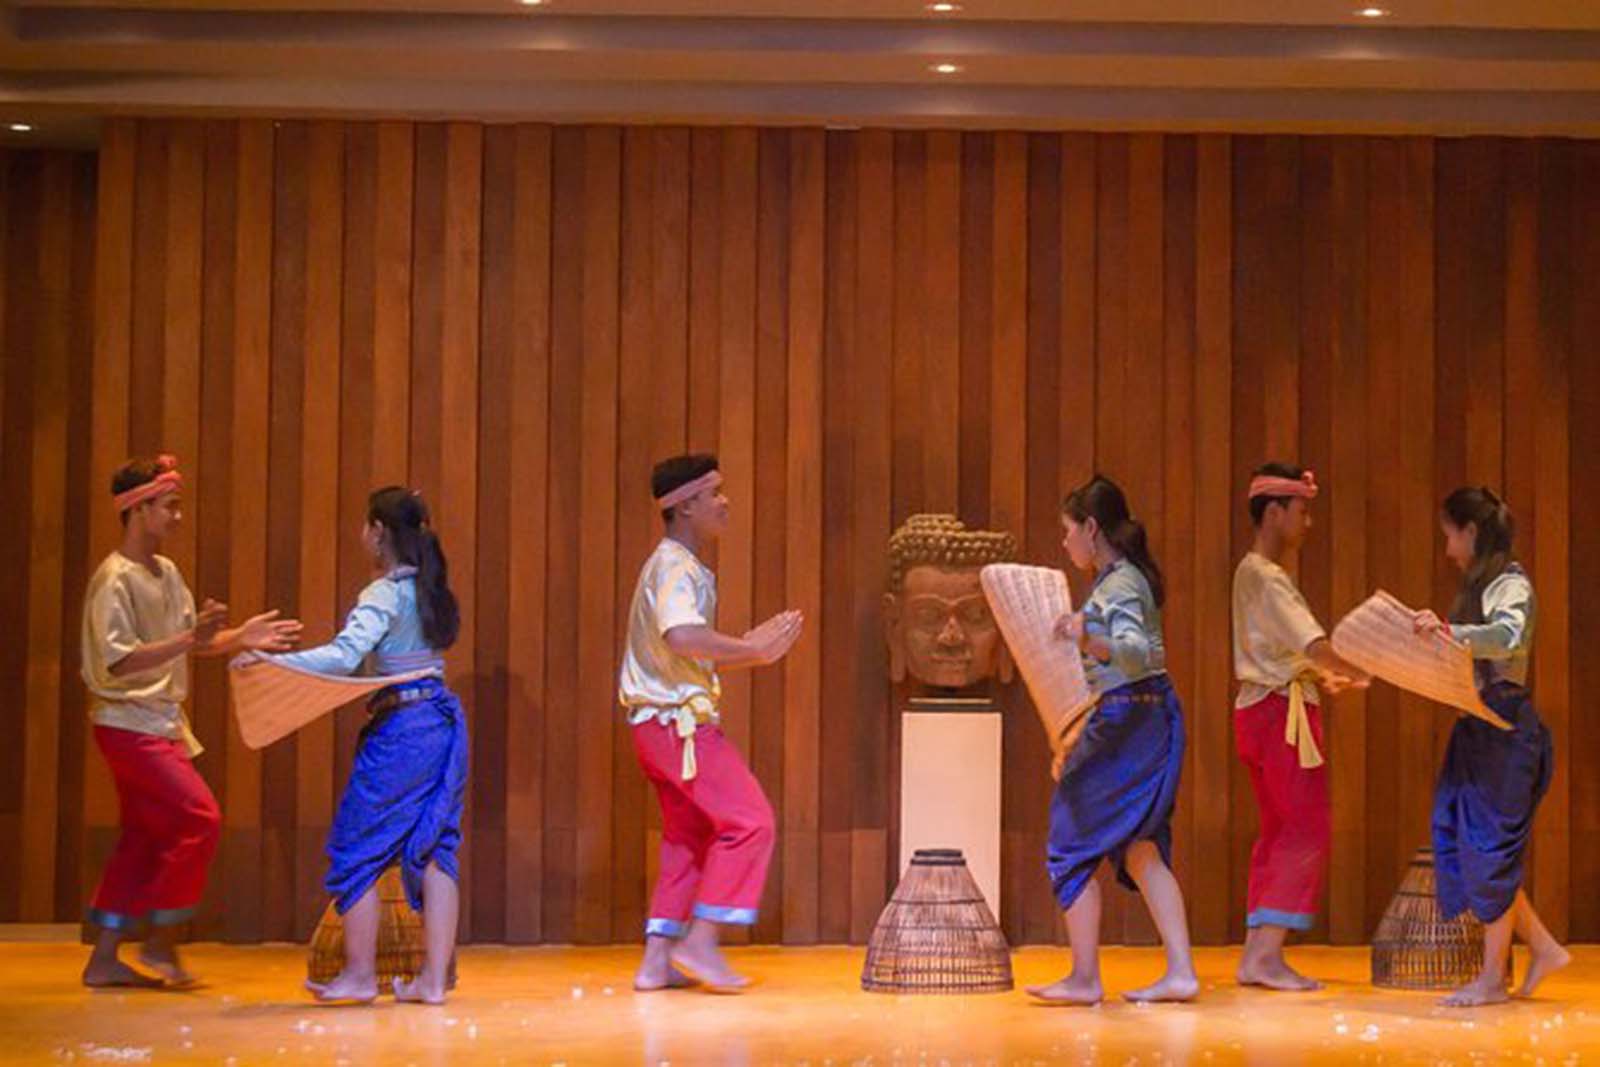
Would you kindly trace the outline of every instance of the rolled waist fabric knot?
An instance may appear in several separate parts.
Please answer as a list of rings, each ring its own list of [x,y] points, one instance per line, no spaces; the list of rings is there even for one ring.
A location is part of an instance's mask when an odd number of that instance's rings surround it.
[[[1298,678],[1290,683],[1288,697],[1288,710],[1285,722],[1285,743],[1297,749],[1299,766],[1304,769],[1311,769],[1321,766],[1325,761],[1317,745],[1309,717],[1301,683]]]
[[[369,699],[367,709],[370,716],[378,717],[407,704],[430,698],[443,688],[443,683],[435,678],[423,678],[415,681],[393,686],[380,690]]]
[[[699,694],[674,708],[668,709],[671,724],[676,734],[683,742],[681,769],[681,779],[686,782],[693,780],[698,773],[695,749],[695,735],[699,727],[706,724],[714,725],[720,722],[717,706],[707,695]]]

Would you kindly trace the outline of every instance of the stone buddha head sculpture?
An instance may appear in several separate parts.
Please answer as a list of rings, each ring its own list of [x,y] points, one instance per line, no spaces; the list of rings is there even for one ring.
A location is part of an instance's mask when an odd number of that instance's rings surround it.
[[[967,529],[956,516],[921,514],[909,517],[893,534],[889,542],[889,589],[883,599],[885,630],[890,652],[890,677],[897,683],[910,676],[927,685],[940,688],[966,688],[992,676],[1009,683],[1015,674],[1012,661],[980,586],[979,571],[986,564],[1014,560],[1016,541],[1010,533]]]

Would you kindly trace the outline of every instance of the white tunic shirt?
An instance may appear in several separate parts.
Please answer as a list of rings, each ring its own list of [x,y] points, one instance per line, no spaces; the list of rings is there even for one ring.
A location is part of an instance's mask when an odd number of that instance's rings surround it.
[[[110,668],[139,647],[177,636],[195,625],[195,602],[176,565],[167,557],[155,556],[160,575],[114,550],[101,564],[89,581],[82,625],[81,677],[95,700],[89,714],[93,723],[176,740],[184,744],[192,758],[203,750],[191,729],[182,706],[189,692],[189,666],[187,652],[141,672],[113,675]]]
[[[655,718],[664,723],[670,720],[677,709],[697,700],[708,700],[714,707],[720,698],[720,683],[712,662],[679,655],[668,646],[664,635],[675,626],[714,626],[716,607],[715,576],[687,547],[670,538],[664,538],[643,565],[629,610],[627,639],[619,680],[619,700],[629,714],[629,722],[636,724]]]

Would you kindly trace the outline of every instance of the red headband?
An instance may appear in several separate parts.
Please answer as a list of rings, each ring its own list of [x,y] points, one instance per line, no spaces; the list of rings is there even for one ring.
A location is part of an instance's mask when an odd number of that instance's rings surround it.
[[[664,494],[655,501],[658,508],[663,510],[673,507],[690,499],[707,489],[722,485],[723,477],[719,471],[713,470]]]
[[[1306,499],[1314,499],[1319,492],[1314,473],[1308,470],[1300,478],[1294,479],[1268,475],[1257,476],[1251,480],[1248,496],[1251,500],[1260,497],[1300,497]]]
[[[114,505],[118,512],[123,512],[149,500],[155,499],[172,492],[180,491],[183,485],[183,478],[177,470],[177,458],[169,454],[163,454],[155,460],[159,473],[150,481],[134,487],[114,496]]]

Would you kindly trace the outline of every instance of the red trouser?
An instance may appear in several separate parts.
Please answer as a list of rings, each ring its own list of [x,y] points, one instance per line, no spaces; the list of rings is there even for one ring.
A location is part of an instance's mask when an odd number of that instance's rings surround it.
[[[685,933],[691,916],[721,923],[748,925],[755,922],[774,842],[774,814],[760,786],[736,748],[715,725],[701,725],[694,735],[698,772],[691,781],[681,779],[683,742],[672,727],[652,719],[632,727],[637,756],[660,801],[663,823],[658,880],[653,892],[645,934],[678,937]]]
[[[109,929],[125,929],[146,918],[153,926],[186,922],[202,895],[209,863],[218,843],[221,815],[212,793],[194,767],[181,742],[129,730],[97,725],[93,733],[115,780],[120,806],[121,832],[89,910],[89,920]]]
[[[1252,848],[1248,890],[1247,926],[1275,925],[1297,930],[1308,930],[1313,924],[1328,863],[1331,833],[1331,820],[1326,763],[1315,768],[1301,768],[1296,747],[1284,741],[1290,701],[1283,695],[1273,694],[1252,705],[1234,710],[1236,749],[1250,773],[1260,815],[1260,835]],[[1320,707],[1307,703],[1306,710],[1318,751],[1324,750]]]

